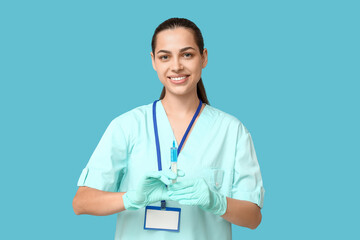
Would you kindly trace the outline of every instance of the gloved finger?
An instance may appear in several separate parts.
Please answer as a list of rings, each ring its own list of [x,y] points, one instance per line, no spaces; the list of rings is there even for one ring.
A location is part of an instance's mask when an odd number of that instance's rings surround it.
[[[188,180],[179,181],[175,183],[170,185],[169,188],[169,190],[173,190],[174,191],[182,189],[187,188],[194,185],[195,183],[196,182],[192,179],[188,179]]]
[[[170,197],[167,193],[168,192],[165,192],[161,195],[161,197],[162,195],[161,200],[167,200],[165,201],[170,200],[171,200]]]
[[[185,172],[180,169],[178,169],[177,172],[177,176],[180,177],[184,177],[185,176]]]
[[[145,175],[145,179],[154,178],[159,179],[161,177],[161,173],[158,171],[153,171],[151,172],[147,172]]]
[[[177,175],[175,173],[168,169],[168,170],[159,171],[161,172],[159,173],[163,176],[167,177],[167,178],[172,180],[177,178]]]
[[[167,178],[166,176],[162,175],[159,180],[165,184],[166,185],[170,185],[172,183],[171,179]]]
[[[181,177],[185,176],[185,175],[184,171],[178,169],[177,171],[177,175],[169,169],[170,170],[166,170],[162,171],[162,173],[161,174],[165,176],[169,179],[174,180],[178,178],[176,177]]]
[[[179,202],[179,204],[183,205],[196,206],[200,205],[200,202],[198,200],[190,199],[192,200],[183,199],[185,200],[181,200],[177,201]]]
[[[170,199],[173,201],[182,201],[186,200],[188,201],[192,200],[193,201],[197,201],[198,198],[193,195],[195,194],[191,193],[187,193],[189,194],[175,195],[169,195]]]
[[[160,197],[158,198],[160,199],[149,199],[148,204],[152,204],[156,202],[158,202],[162,200],[167,200],[165,201],[171,200],[169,196],[165,191],[164,193],[162,193]]]
[[[158,179],[164,183],[164,184],[168,185],[172,182],[168,180],[171,179],[176,179],[176,174],[168,170],[164,170],[166,171],[158,171],[150,172],[146,173],[145,178],[143,182],[146,181],[153,181],[150,179]]]
[[[152,178],[146,175],[144,176],[142,176],[141,179],[138,184],[138,189],[136,190],[140,191],[143,191],[142,188],[149,184],[152,180],[151,180]]]
[[[186,194],[192,194],[190,193],[194,194],[196,192],[193,186],[191,186],[189,187],[177,190],[173,191],[175,190],[169,190],[168,192],[169,196],[180,196]]]

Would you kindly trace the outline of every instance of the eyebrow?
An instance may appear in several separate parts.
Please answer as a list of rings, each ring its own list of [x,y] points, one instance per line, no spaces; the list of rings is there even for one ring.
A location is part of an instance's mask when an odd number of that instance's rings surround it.
[[[192,47],[186,47],[181,49],[180,48],[180,52],[183,52],[189,50],[190,49],[195,50],[197,50]],[[172,53],[170,51],[166,50],[160,50],[156,53],[158,54],[162,52],[165,53],[170,54],[168,53]]]

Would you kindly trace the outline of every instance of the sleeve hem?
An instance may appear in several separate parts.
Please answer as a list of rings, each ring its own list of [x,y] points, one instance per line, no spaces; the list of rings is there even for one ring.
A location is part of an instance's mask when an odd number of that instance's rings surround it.
[[[240,200],[248,201],[256,204],[261,208],[263,208],[264,198],[265,190],[262,186],[260,190],[261,191],[249,192],[237,192],[232,194],[232,198]]]
[[[108,181],[104,180],[104,176],[105,177],[103,173],[92,170],[91,170],[87,167],[83,169],[83,170],[78,181],[77,186],[85,186],[93,188],[104,191],[113,192],[117,192],[117,190],[115,189],[112,181]]]

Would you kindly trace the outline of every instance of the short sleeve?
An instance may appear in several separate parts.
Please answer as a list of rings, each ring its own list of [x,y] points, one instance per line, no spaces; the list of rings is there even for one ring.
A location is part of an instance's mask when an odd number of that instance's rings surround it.
[[[263,183],[259,164],[256,155],[252,139],[250,134],[246,128],[241,124],[240,125],[238,131],[236,147],[235,161],[234,168],[234,176],[232,188],[232,198],[249,201],[255,203],[261,208],[263,207],[264,195],[265,191],[263,187]]]
[[[85,168],[83,170],[77,184],[79,186],[85,186],[105,191],[114,192],[118,191],[127,163],[127,159],[128,149],[125,136],[119,123],[114,120],[110,123],[97,146]]]

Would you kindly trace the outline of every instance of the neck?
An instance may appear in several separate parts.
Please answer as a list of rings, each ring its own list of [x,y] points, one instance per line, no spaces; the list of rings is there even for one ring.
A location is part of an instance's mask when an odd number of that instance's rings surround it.
[[[196,92],[193,93],[188,95],[180,96],[178,96],[166,93],[164,98],[162,99],[162,103],[167,114],[167,115],[180,116],[185,116],[189,114],[194,114],[199,104],[199,99]]]

